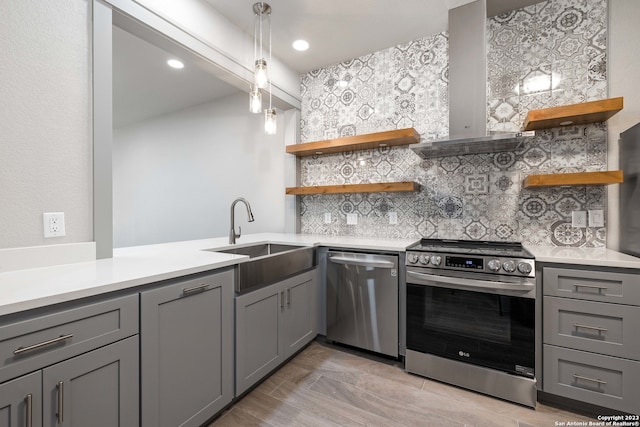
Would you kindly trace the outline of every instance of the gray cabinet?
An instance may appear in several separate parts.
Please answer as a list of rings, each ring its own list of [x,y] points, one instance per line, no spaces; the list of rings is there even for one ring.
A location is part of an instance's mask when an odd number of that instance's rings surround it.
[[[142,426],[153,427],[199,426],[213,416],[233,399],[233,270],[227,270],[165,285],[141,293],[141,396]]]
[[[0,426],[31,426],[36,427],[83,426],[88,425],[100,427],[133,426],[139,423],[139,385],[138,294],[116,298],[106,299],[97,302],[65,304],[62,308],[46,308],[0,319],[0,421]]]
[[[135,336],[73,358],[44,369],[42,373],[43,407],[43,425],[52,427],[79,426],[108,427],[137,425],[139,405],[138,396],[138,337]]]
[[[42,371],[38,371],[0,385],[0,427],[23,427],[27,426],[38,427],[42,426]]]
[[[315,272],[312,272],[306,275],[298,276],[283,282],[282,285],[285,289],[286,303],[286,309],[284,312],[284,335],[285,359],[299,351],[308,343],[316,337],[317,333],[317,313],[318,307]]]
[[[317,270],[312,270],[250,293],[236,297],[236,396],[243,393],[291,356],[301,349],[317,335]]]
[[[139,419],[138,380],[138,335],[126,339],[86,353],[4,383],[0,387],[0,427],[31,426],[35,427],[46,426],[54,427],[75,426],[110,427],[137,425]]]
[[[543,366],[542,387],[545,392],[620,411],[635,412],[640,406],[640,337],[637,332],[640,327],[640,274],[618,269],[596,270],[581,268],[545,267],[543,269]]]

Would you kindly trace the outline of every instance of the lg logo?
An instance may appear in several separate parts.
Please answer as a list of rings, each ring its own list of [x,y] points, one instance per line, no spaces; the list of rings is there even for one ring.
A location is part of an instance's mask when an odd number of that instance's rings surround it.
[[[470,353],[461,351],[459,351],[458,355],[462,357],[466,357],[468,358],[470,357]]]

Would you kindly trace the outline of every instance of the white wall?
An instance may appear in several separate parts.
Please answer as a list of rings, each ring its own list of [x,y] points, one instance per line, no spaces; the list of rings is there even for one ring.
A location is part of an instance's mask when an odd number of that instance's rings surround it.
[[[114,130],[113,188],[114,196],[114,247],[224,236],[229,234],[229,212],[232,201],[238,197],[244,197],[250,202],[256,221],[248,224],[245,207],[241,204],[236,206],[236,225],[241,225],[243,234],[259,232],[284,232],[285,183],[283,114],[279,114],[278,134],[273,136],[265,135],[263,129],[263,116],[248,113],[248,96],[244,93]]]
[[[87,0],[32,1],[16,0],[2,0],[0,13],[0,248],[15,248],[29,246],[93,241],[92,212],[92,155],[89,52],[90,19]],[[42,213],[65,211],[66,223],[66,237],[44,239]]]
[[[248,69],[253,70],[254,55],[253,46],[253,38],[241,30],[220,14],[205,0],[136,0],[141,4],[160,15],[165,17],[186,31],[194,35],[244,66]],[[274,86],[278,87],[295,98],[300,100],[300,92],[299,75],[282,62],[276,57],[272,57],[270,73]],[[247,13],[251,13],[251,2],[247,4]]]
[[[640,15],[640,2],[636,0],[609,0],[609,34],[608,65],[609,97],[624,96],[624,109],[608,120],[608,161],[610,170],[619,169],[619,134],[640,121],[640,81],[638,77],[640,72],[640,57],[637,46],[640,39],[640,26],[637,19]],[[610,185],[607,189],[608,193],[607,244],[610,249],[618,249],[620,232],[619,225],[619,185]]]

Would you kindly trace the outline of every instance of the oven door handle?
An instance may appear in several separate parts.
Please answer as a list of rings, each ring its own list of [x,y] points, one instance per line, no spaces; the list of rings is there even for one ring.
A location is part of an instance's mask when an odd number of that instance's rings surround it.
[[[417,279],[428,280],[431,282],[428,286],[445,287],[449,287],[444,284],[457,286],[455,288],[462,289],[474,290],[489,289],[499,291],[516,291],[529,292],[535,288],[535,284],[518,284],[495,281],[489,281],[473,279],[452,277],[436,275],[411,271],[407,271],[408,275]]]

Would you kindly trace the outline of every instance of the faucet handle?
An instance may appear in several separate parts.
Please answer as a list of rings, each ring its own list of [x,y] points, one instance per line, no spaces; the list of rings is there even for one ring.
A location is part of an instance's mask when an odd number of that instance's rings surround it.
[[[240,238],[241,236],[241,226],[238,226],[238,230],[239,229],[237,234],[235,236],[236,238]],[[234,231],[235,233],[235,230]]]

